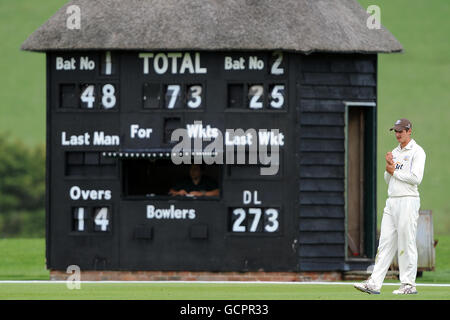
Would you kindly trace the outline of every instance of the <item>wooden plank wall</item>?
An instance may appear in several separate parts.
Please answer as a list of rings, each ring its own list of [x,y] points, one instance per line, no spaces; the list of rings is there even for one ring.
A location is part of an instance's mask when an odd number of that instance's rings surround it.
[[[313,54],[302,56],[300,64],[297,103],[297,113],[300,125],[299,150],[299,193],[300,197],[299,218],[299,270],[304,271],[320,271],[345,270],[345,198],[345,108],[344,101],[377,101],[377,56],[358,54]]]

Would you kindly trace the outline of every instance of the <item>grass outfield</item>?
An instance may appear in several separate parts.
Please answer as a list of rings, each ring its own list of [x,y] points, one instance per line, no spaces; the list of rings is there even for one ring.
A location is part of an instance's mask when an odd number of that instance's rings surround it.
[[[361,293],[357,291],[350,284],[304,284],[300,283],[278,284],[230,283],[231,284],[203,283],[81,283],[81,290],[69,290],[65,283],[10,283],[0,282],[0,299],[129,299],[184,300],[188,299],[199,300],[227,300],[232,299],[241,300],[246,299],[250,300],[265,299],[275,300],[279,299],[286,300],[293,299],[297,300],[334,299],[344,300],[369,299],[413,299],[426,300],[450,299],[450,287],[428,286],[437,283],[450,283],[450,236],[439,237],[439,243],[436,249],[436,272],[424,272],[423,277],[417,279],[419,295],[403,297],[396,296],[390,293],[398,286],[398,281],[386,281],[381,295],[374,296]],[[0,281],[10,280],[49,280],[49,273],[45,266],[45,239],[2,239],[0,243]]]
[[[49,272],[46,268],[45,261],[45,239],[0,239],[0,280],[49,280]]]
[[[139,300],[143,299],[150,300],[450,300],[450,287],[418,286],[418,295],[399,296],[391,294],[398,286],[388,285],[383,286],[380,295],[369,295],[358,291],[350,284],[341,284],[337,285],[329,284],[252,284],[182,283],[146,283],[138,284],[114,283],[110,284],[106,283],[95,284],[91,283],[82,283],[80,289],[69,290],[65,283],[46,284],[38,283],[22,283],[16,284],[0,283],[0,299],[21,299],[30,300],[34,299],[45,300],[75,300],[79,299],[88,300]]]

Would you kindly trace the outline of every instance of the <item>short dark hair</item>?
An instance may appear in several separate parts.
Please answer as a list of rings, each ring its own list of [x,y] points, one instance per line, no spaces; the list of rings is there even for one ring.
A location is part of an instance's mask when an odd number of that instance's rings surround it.
[[[199,164],[192,163],[190,166],[190,167],[195,166],[199,166],[201,171],[204,171],[205,169],[205,165],[203,163]]]

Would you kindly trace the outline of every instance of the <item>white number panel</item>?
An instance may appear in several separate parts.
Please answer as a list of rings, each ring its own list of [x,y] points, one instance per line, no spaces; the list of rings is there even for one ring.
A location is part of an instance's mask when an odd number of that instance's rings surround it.
[[[196,109],[201,107],[202,105],[202,101],[203,89],[201,85],[193,85],[188,87],[187,96],[187,107],[191,109]]]
[[[76,207],[72,208],[72,231],[78,233],[84,233],[89,234],[93,232],[98,233],[103,233],[111,231],[111,207],[107,206],[102,207]]]
[[[181,86],[179,85],[168,85],[166,90],[165,97],[165,108],[170,109],[181,108],[182,106],[181,91]]]
[[[102,109],[107,110],[116,108],[118,100],[116,94],[116,86],[112,84],[103,84],[101,85],[87,84],[81,86],[80,91],[80,105],[81,109]],[[64,100],[64,96],[60,99]],[[64,103],[62,100],[62,104],[64,105]]]
[[[94,230],[98,232],[104,232],[109,231],[110,221],[110,216],[109,207],[103,207],[99,208],[95,208],[94,211]]]
[[[262,109],[263,107],[263,99],[264,87],[261,85],[253,85],[249,87],[248,97],[249,99],[249,108],[252,109]]]
[[[230,220],[229,230],[233,233],[277,233],[280,229],[280,221],[279,208],[231,208],[230,211],[229,222]]]

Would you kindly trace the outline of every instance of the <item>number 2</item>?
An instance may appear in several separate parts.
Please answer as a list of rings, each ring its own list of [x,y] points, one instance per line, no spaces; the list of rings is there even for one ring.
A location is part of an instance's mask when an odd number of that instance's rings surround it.
[[[233,210],[233,215],[237,215],[239,216],[234,222],[232,227],[232,231],[235,232],[244,232],[246,231],[246,227],[242,225],[242,223],[244,220],[246,216],[246,213],[244,209],[240,208]]]
[[[250,109],[259,109],[263,108],[263,102],[259,100],[262,98],[264,90],[263,86],[259,85],[254,85],[249,88],[249,95],[250,103],[249,105]]]
[[[281,63],[282,65],[283,59],[283,53],[281,52],[274,52],[273,55],[277,57],[273,64],[271,68],[271,74],[276,75],[280,75],[284,74],[284,68],[280,68]]]

